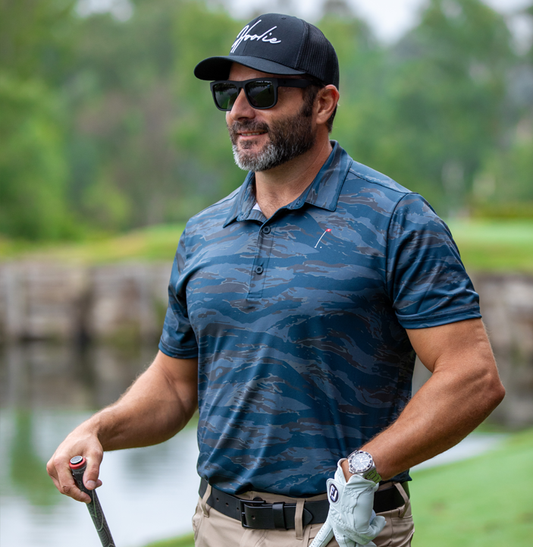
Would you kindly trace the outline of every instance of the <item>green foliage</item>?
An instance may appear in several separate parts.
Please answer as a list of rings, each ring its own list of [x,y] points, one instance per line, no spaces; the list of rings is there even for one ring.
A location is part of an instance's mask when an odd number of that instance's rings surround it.
[[[432,0],[423,15],[420,25],[404,38],[397,49],[397,62],[391,82],[389,100],[393,106],[387,129],[393,134],[395,157],[401,156],[406,160],[399,165],[405,168],[401,173],[405,185],[424,194],[439,206],[443,214],[453,214],[464,208],[475,176],[487,151],[496,147],[504,127],[502,112],[505,95],[506,68],[512,65],[511,37],[503,19],[479,0]]]
[[[70,198],[77,211],[95,225],[108,230],[117,230],[172,219],[169,214],[170,204],[174,204],[175,181],[180,157],[171,144],[170,136],[176,111],[172,95],[172,68],[175,51],[172,41],[172,13],[179,3],[162,1],[155,3],[139,2],[131,19],[125,22],[116,20],[108,14],[94,15],[77,21],[77,69],[66,84],[63,92],[70,115],[69,142],[66,152],[71,166],[69,180]]]
[[[0,151],[0,233],[31,239],[56,239],[72,235],[74,229],[66,198],[66,185],[68,166],[64,157],[64,122],[59,97],[55,86],[69,52],[67,43],[68,24],[73,2],[66,0],[22,0],[17,2],[0,0],[0,133],[2,140]]]
[[[489,156],[480,170],[474,182],[472,199],[474,204],[482,210],[488,204],[498,203],[503,213],[512,205],[517,203],[517,209],[522,209],[525,203],[529,204],[529,217],[533,219],[533,186],[531,182],[531,175],[533,171],[533,134],[522,139],[516,138],[508,149],[500,151]],[[497,210],[494,215],[499,215]]]
[[[0,153],[0,234],[43,240],[79,236],[88,230],[121,231],[152,224],[180,222],[239,186],[245,175],[234,164],[223,114],[213,107],[208,84],[193,77],[194,66],[206,56],[226,54],[244,21],[235,21],[225,8],[230,0],[130,0],[133,10],[130,18],[117,20],[111,13],[77,16],[74,0],[0,0],[0,131],[4,145]],[[379,44],[369,27],[351,13],[345,1],[323,1],[324,17],[318,24],[336,47],[341,65],[341,100],[332,135],[358,160],[385,173],[428,198],[439,213],[448,216],[463,213],[515,216],[533,203],[530,180],[533,139],[532,101],[528,86],[533,76],[533,49],[518,55],[505,19],[480,0],[432,0],[427,3],[418,25],[394,45]],[[525,11],[533,17],[533,6]]]
[[[55,239],[67,236],[71,230],[65,198],[67,165],[64,160],[62,135],[58,123],[57,105],[53,94],[39,80],[22,80],[0,71],[0,134],[6,136],[0,148],[0,233],[31,239]]]
[[[243,26],[243,22],[237,22],[221,9],[209,11],[204,4],[191,1],[184,1],[182,10],[175,21],[175,40],[177,49],[180,53],[176,59],[176,97],[181,107],[175,126],[175,141],[178,149],[195,157],[196,163],[186,162],[184,166],[187,173],[195,183],[202,194],[210,196],[213,201],[222,197],[232,191],[242,182],[243,173],[234,165],[226,127],[224,114],[214,108],[208,82],[198,80],[193,75],[194,68],[202,59],[211,56],[228,54],[233,39]]]
[[[70,19],[76,0],[0,0],[0,69],[22,79],[42,79],[52,83],[64,68],[68,58],[69,50],[66,44],[72,39],[71,32]]]
[[[512,49],[512,39],[503,17],[492,10],[479,0],[432,0],[423,12],[420,24],[389,49],[377,43],[366,28],[352,19],[336,19],[333,27],[326,18],[320,25],[332,39],[338,51],[341,65],[341,100],[334,135],[356,159],[390,175],[401,183],[427,197],[441,214],[448,216],[461,212],[472,205],[475,185],[487,161],[501,145],[504,136],[516,119],[509,120],[509,73],[518,61]],[[524,183],[520,179],[515,186],[522,188]],[[492,165],[487,168],[492,173]]]

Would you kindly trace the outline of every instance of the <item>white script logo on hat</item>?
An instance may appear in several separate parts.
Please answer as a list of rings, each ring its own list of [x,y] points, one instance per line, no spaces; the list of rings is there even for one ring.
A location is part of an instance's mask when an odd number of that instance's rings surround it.
[[[239,46],[243,41],[261,41],[266,43],[277,44],[282,42],[277,37],[272,37],[272,32],[278,27],[275,26],[266,31],[262,34],[250,34],[248,33],[262,21],[258,20],[253,26],[246,25],[241,31],[238,35],[231,49],[231,53],[234,53]]]

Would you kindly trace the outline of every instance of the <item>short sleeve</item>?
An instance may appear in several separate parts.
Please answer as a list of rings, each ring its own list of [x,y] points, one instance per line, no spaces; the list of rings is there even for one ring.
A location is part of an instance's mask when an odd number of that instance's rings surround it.
[[[159,349],[168,356],[176,358],[195,358],[198,354],[198,348],[195,335],[189,320],[187,309],[185,265],[186,261],[185,242],[186,236],[184,231],[181,237],[173,264],[168,290],[169,300],[162,333],[159,345]]]
[[[419,194],[408,194],[402,198],[396,207],[390,222],[388,234],[387,265],[387,280],[389,292],[398,321],[405,328],[415,329],[436,326],[463,320],[481,317],[479,306],[479,298],[461,260],[457,247],[447,226],[437,215],[428,203]]]

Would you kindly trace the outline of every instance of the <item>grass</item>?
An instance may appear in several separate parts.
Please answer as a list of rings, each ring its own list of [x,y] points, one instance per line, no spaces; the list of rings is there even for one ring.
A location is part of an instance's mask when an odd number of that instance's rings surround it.
[[[421,470],[415,474],[411,492],[416,531],[412,547],[447,547],[451,546],[486,547],[506,546],[525,547],[532,545],[533,531],[533,429],[512,436],[499,447],[480,456],[445,466]]]
[[[412,547],[508,547],[528,547],[532,545],[533,531],[533,429],[510,435],[507,440],[496,448],[480,456],[443,466],[420,470],[414,473],[411,494],[416,531]],[[151,544],[146,547],[194,547],[192,535]]]
[[[13,259],[46,260],[65,263],[78,263],[90,265],[131,260],[156,261],[172,261],[175,254],[179,238],[184,228],[184,223],[173,225],[158,225],[111,237],[101,237],[78,242],[40,244],[0,239],[0,260]]]
[[[146,547],[194,547],[194,539],[193,534],[188,534],[188,535],[181,537],[153,543],[151,543]]]
[[[533,272],[533,219],[511,221],[491,220],[450,221],[449,226],[460,250],[465,267],[470,271],[482,271],[501,272],[506,271]]]
[[[52,260],[56,262],[79,263],[90,265],[129,260],[160,261],[170,261],[174,257],[179,237],[184,227],[183,223],[173,225],[158,225],[130,232],[126,234],[74,243],[39,244],[9,240],[0,238],[0,260],[19,259],[44,260]],[[458,244],[464,263],[469,271],[502,271],[533,272],[533,219],[509,221],[503,220],[486,220],[450,221],[449,225]]]

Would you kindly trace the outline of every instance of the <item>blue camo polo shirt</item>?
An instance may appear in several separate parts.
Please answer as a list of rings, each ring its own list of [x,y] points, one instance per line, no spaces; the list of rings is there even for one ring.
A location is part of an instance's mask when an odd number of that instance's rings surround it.
[[[409,402],[415,356],[405,331],[480,317],[478,298],[464,269],[449,230],[423,198],[381,174],[352,160],[336,142],[333,151],[314,181],[301,196],[268,219],[255,207],[253,172],[238,190],[190,219],[180,240],[169,286],[169,304],[160,345],[161,352],[176,358],[199,358],[199,474],[224,491],[235,494],[252,489],[301,498],[326,491],[326,479],[334,474],[337,462],[388,426]],[[409,479],[407,472],[396,478]]]

